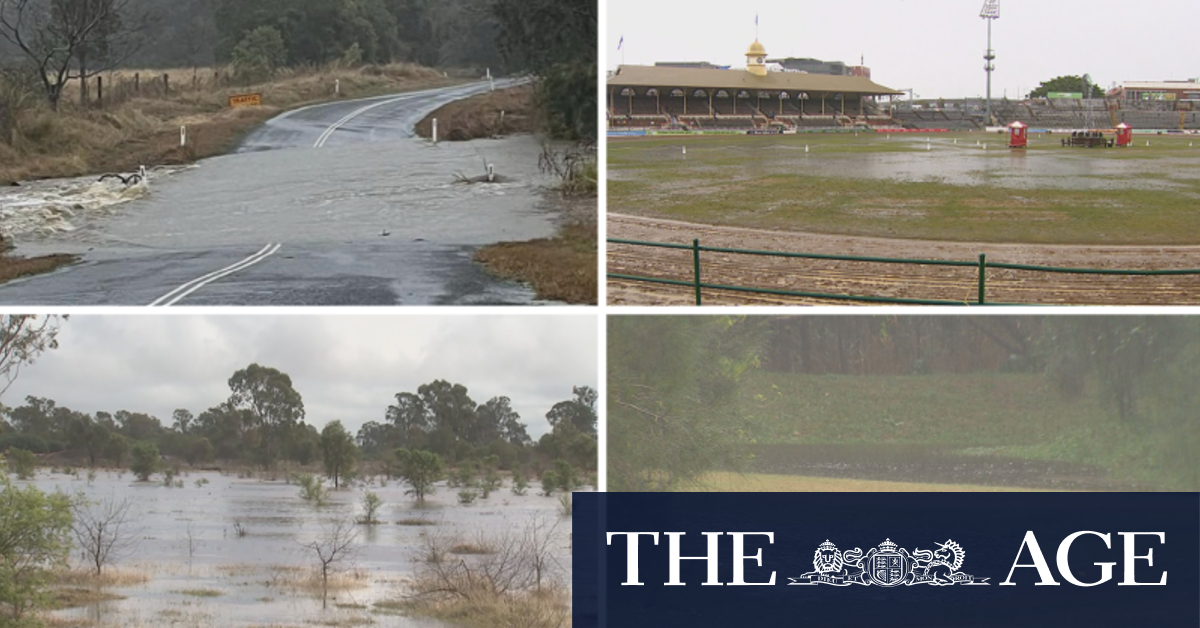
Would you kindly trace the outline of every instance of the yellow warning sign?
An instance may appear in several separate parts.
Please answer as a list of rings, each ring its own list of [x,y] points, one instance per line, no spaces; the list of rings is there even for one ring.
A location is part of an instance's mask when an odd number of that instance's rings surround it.
[[[234,108],[256,106],[261,106],[261,93],[253,93],[251,94],[243,94],[231,96],[229,99],[229,107]]]

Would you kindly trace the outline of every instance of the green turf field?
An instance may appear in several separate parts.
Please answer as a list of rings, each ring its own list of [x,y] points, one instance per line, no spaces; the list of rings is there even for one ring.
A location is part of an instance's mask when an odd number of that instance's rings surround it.
[[[1060,135],[1032,135],[1029,150],[1006,149],[1006,136],[978,133],[894,135],[863,133],[774,136],[688,136],[612,139],[608,142],[608,210],[612,212],[719,225],[835,234],[957,241],[1063,244],[1200,244],[1200,137],[1136,136],[1134,147],[1106,149],[1062,148]]]
[[[1042,375],[1018,373],[939,374],[923,376],[858,376],[752,372],[744,382],[736,413],[741,418],[744,442],[756,445],[830,444],[843,446],[847,457],[855,455],[856,445],[876,447],[893,445],[900,456],[924,456],[921,448],[927,446],[931,455],[951,451],[956,455],[1017,458],[1094,465],[1108,470],[1112,478],[1178,490],[1192,490],[1196,430],[1181,422],[1173,400],[1147,396],[1140,401],[1140,422],[1124,424],[1115,417],[1111,400],[1098,382],[1090,382],[1079,398],[1065,399]]]
[[[847,479],[719,472],[705,475],[691,491],[705,492],[709,491],[722,492],[1042,492],[1035,489],[952,484],[876,481]]]

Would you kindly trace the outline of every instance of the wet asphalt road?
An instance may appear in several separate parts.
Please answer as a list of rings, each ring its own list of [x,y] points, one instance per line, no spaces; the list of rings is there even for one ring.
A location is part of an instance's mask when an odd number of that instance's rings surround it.
[[[243,237],[227,244],[213,241],[210,233],[203,244],[188,249],[178,238],[131,244],[103,241],[81,248],[82,262],[54,273],[23,279],[0,286],[0,304],[30,306],[130,305],[187,306],[227,305],[240,306],[269,306],[512,305],[533,303],[533,294],[523,285],[493,280],[470,260],[475,246],[402,237],[349,240],[331,237],[329,241],[308,237],[289,245],[286,226],[248,244]],[[273,119],[249,135],[237,153],[259,153],[263,151],[372,151],[371,143],[395,141],[413,137],[413,125],[441,105],[489,90],[487,81],[472,84],[362,100],[336,102],[299,109]],[[33,255],[64,248],[53,241],[22,247],[18,253]],[[260,168],[267,156],[245,161],[252,168]],[[338,181],[330,179],[329,189],[338,189]],[[512,81],[497,81],[497,88],[508,86]],[[195,171],[176,176],[201,176]],[[219,159],[246,159],[236,156]]]

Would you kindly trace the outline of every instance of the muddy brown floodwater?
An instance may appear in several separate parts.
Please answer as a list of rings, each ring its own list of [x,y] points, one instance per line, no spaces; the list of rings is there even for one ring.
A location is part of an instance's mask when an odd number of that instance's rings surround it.
[[[928,445],[880,445],[795,444],[791,445],[760,445],[747,448],[755,456],[746,471],[757,473],[903,482],[964,484],[986,486],[1060,490],[1115,491],[1152,490],[1152,487],[1109,479],[1105,470],[1098,467],[1073,463],[982,455],[965,455],[953,447]]]
[[[468,506],[458,505],[455,490],[440,484],[423,507],[417,507],[400,481],[332,492],[329,503],[319,508],[302,500],[297,485],[271,481],[205,472],[180,476],[183,488],[167,488],[162,482],[138,483],[129,473],[101,472],[90,484],[83,470],[78,477],[42,472],[30,483],[45,491],[81,492],[92,500],[130,498],[139,539],[134,551],[108,568],[122,583],[103,591],[120,598],[53,613],[55,619],[81,621],[89,628],[137,626],[207,627],[333,625],[384,625],[402,628],[444,628],[449,624],[405,615],[393,603],[404,598],[415,567],[419,535],[430,530],[462,534],[466,539],[509,532],[519,534],[530,524],[542,523],[550,541],[558,581],[570,584],[570,518],[559,518],[557,497],[541,497],[532,486],[525,496],[514,495],[507,486]],[[322,608],[319,587],[313,587],[315,565],[311,550],[303,548],[337,520],[360,515],[359,501],[368,489],[385,501],[376,526],[356,526],[355,556],[336,577],[328,608]],[[188,530],[192,533],[194,553],[189,551]],[[411,525],[413,520],[425,520],[433,525]],[[248,531],[245,537],[237,536],[238,526]],[[73,551],[72,564],[78,566],[78,553]]]

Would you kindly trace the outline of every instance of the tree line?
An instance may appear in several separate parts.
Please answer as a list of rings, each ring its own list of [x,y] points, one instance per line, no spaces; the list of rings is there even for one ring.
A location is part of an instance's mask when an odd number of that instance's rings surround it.
[[[1200,487],[1200,425],[1191,410],[1200,400],[1200,322],[1191,317],[1157,316],[877,316],[831,317],[767,316],[617,317],[609,320],[608,481],[613,490],[648,490],[679,486],[739,456],[741,418],[736,408],[744,379],[754,370],[821,375],[862,376],[896,375],[941,378],[958,373],[1015,373],[1039,376],[1044,385],[1069,400],[1091,395],[1107,413],[1093,418],[1097,429],[1103,427],[1153,455],[1144,461],[1162,469],[1162,477],[1176,486]]]
[[[247,82],[266,80],[279,68],[339,63],[348,66],[409,62],[431,67],[470,69],[480,75],[489,67],[495,75],[519,71],[540,76],[540,101],[552,136],[595,139],[597,6],[591,1],[443,0],[183,0],[0,0],[0,57],[8,84],[40,92],[52,109],[57,109],[68,82],[79,81],[81,103],[87,103],[90,78],[117,68],[149,68],[229,66],[236,77]]]
[[[552,461],[562,457],[583,468],[595,468],[596,392],[587,386],[574,389],[574,398],[557,403],[546,415],[554,429],[534,443],[508,397],[497,397],[479,405],[471,399],[465,386],[440,380],[419,387],[416,393],[398,393],[394,404],[386,408],[384,422],[369,422],[352,438],[338,420],[330,423],[321,431],[307,422],[303,400],[287,373],[253,363],[229,377],[229,399],[196,415],[184,408],[174,410],[169,426],[150,414],[124,410],[91,414],[58,405],[53,399],[29,396],[23,405],[0,409],[0,451],[18,449],[40,454],[53,453],[91,465],[126,466],[141,444],[156,448],[153,457],[168,456],[191,465],[238,464],[272,468],[281,462],[304,467],[337,457],[341,451],[329,443],[338,442],[354,449],[353,455],[368,460],[381,458],[398,448],[431,451],[450,463],[494,454],[506,470],[539,458]]]

